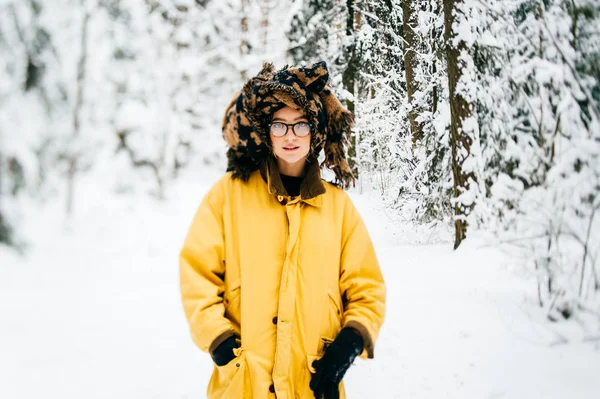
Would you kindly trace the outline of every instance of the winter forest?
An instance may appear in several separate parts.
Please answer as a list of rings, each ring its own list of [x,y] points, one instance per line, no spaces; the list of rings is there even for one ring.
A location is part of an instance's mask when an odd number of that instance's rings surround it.
[[[351,191],[375,241],[388,289],[388,311],[376,359],[357,362],[348,375],[347,397],[414,398],[600,398],[600,117],[600,0],[0,0],[0,354],[0,386],[1,398],[68,397],[178,398],[203,397],[212,365],[192,344],[178,302],[177,253],[195,210],[209,186],[225,171],[225,144],[220,134],[223,114],[234,93],[268,61],[279,67],[327,61],[332,88],[357,120],[347,151],[358,183]]]

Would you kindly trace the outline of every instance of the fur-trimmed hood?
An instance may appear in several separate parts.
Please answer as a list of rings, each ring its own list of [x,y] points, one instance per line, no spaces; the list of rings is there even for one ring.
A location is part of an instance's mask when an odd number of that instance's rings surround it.
[[[273,113],[282,108],[288,106],[303,113],[314,127],[311,133],[311,151],[309,155],[310,162],[316,162],[321,150],[325,150],[325,161],[321,164],[334,172],[337,184],[346,188],[354,183],[354,177],[346,159],[346,148],[354,121],[353,115],[344,107],[333,93],[328,83],[329,76],[327,66],[324,61],[304,67],[286,68],[276,71],[272,63],[265,63],[259,74],[249,80],[228,105],[222,124],[223,136],[229,147],[227,152],[228,162],[227,170],[233,172],[233,177],[246,181],[252,172],[260,168],[272,155],[271,143],[268,129]]]

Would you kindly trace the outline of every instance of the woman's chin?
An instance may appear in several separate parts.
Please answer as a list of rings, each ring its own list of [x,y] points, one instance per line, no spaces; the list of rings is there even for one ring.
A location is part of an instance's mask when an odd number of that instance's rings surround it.
[[[302,154],[298,152],[287,152],[285,153],[280,153],[277,157],[280,161],[290,165],[294,165],[305,162],[306,158],[306,154]]]
[[[298,157],[279,157],[280,161],[290,166],[296,165],[302,161],[302,158]]]

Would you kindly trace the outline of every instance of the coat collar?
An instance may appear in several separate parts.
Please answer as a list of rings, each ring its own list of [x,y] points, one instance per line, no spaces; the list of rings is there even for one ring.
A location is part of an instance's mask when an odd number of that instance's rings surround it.
[[[313,206],[321,207],[322,201],[321,194],[325,194],[326,190],[320,175],[320,167],[318,161],[316,160],[307,164],[305,177],[301,184],[299,200]],[[269,193],[274,195],[280,203],[288,203],[290,198],[282,182],[276,160],[272,155],[269,159],[262,163],[260,168],[260,172],[263,179],[267,184]]]

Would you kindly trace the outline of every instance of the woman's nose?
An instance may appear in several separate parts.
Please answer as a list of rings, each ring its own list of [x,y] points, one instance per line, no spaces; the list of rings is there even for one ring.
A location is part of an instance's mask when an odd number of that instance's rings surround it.
[[[296,136],[291,127],[288,127],[288,128],[285,135],[284,134],[284,139],[289,140],[295,140],[296,138]]]

